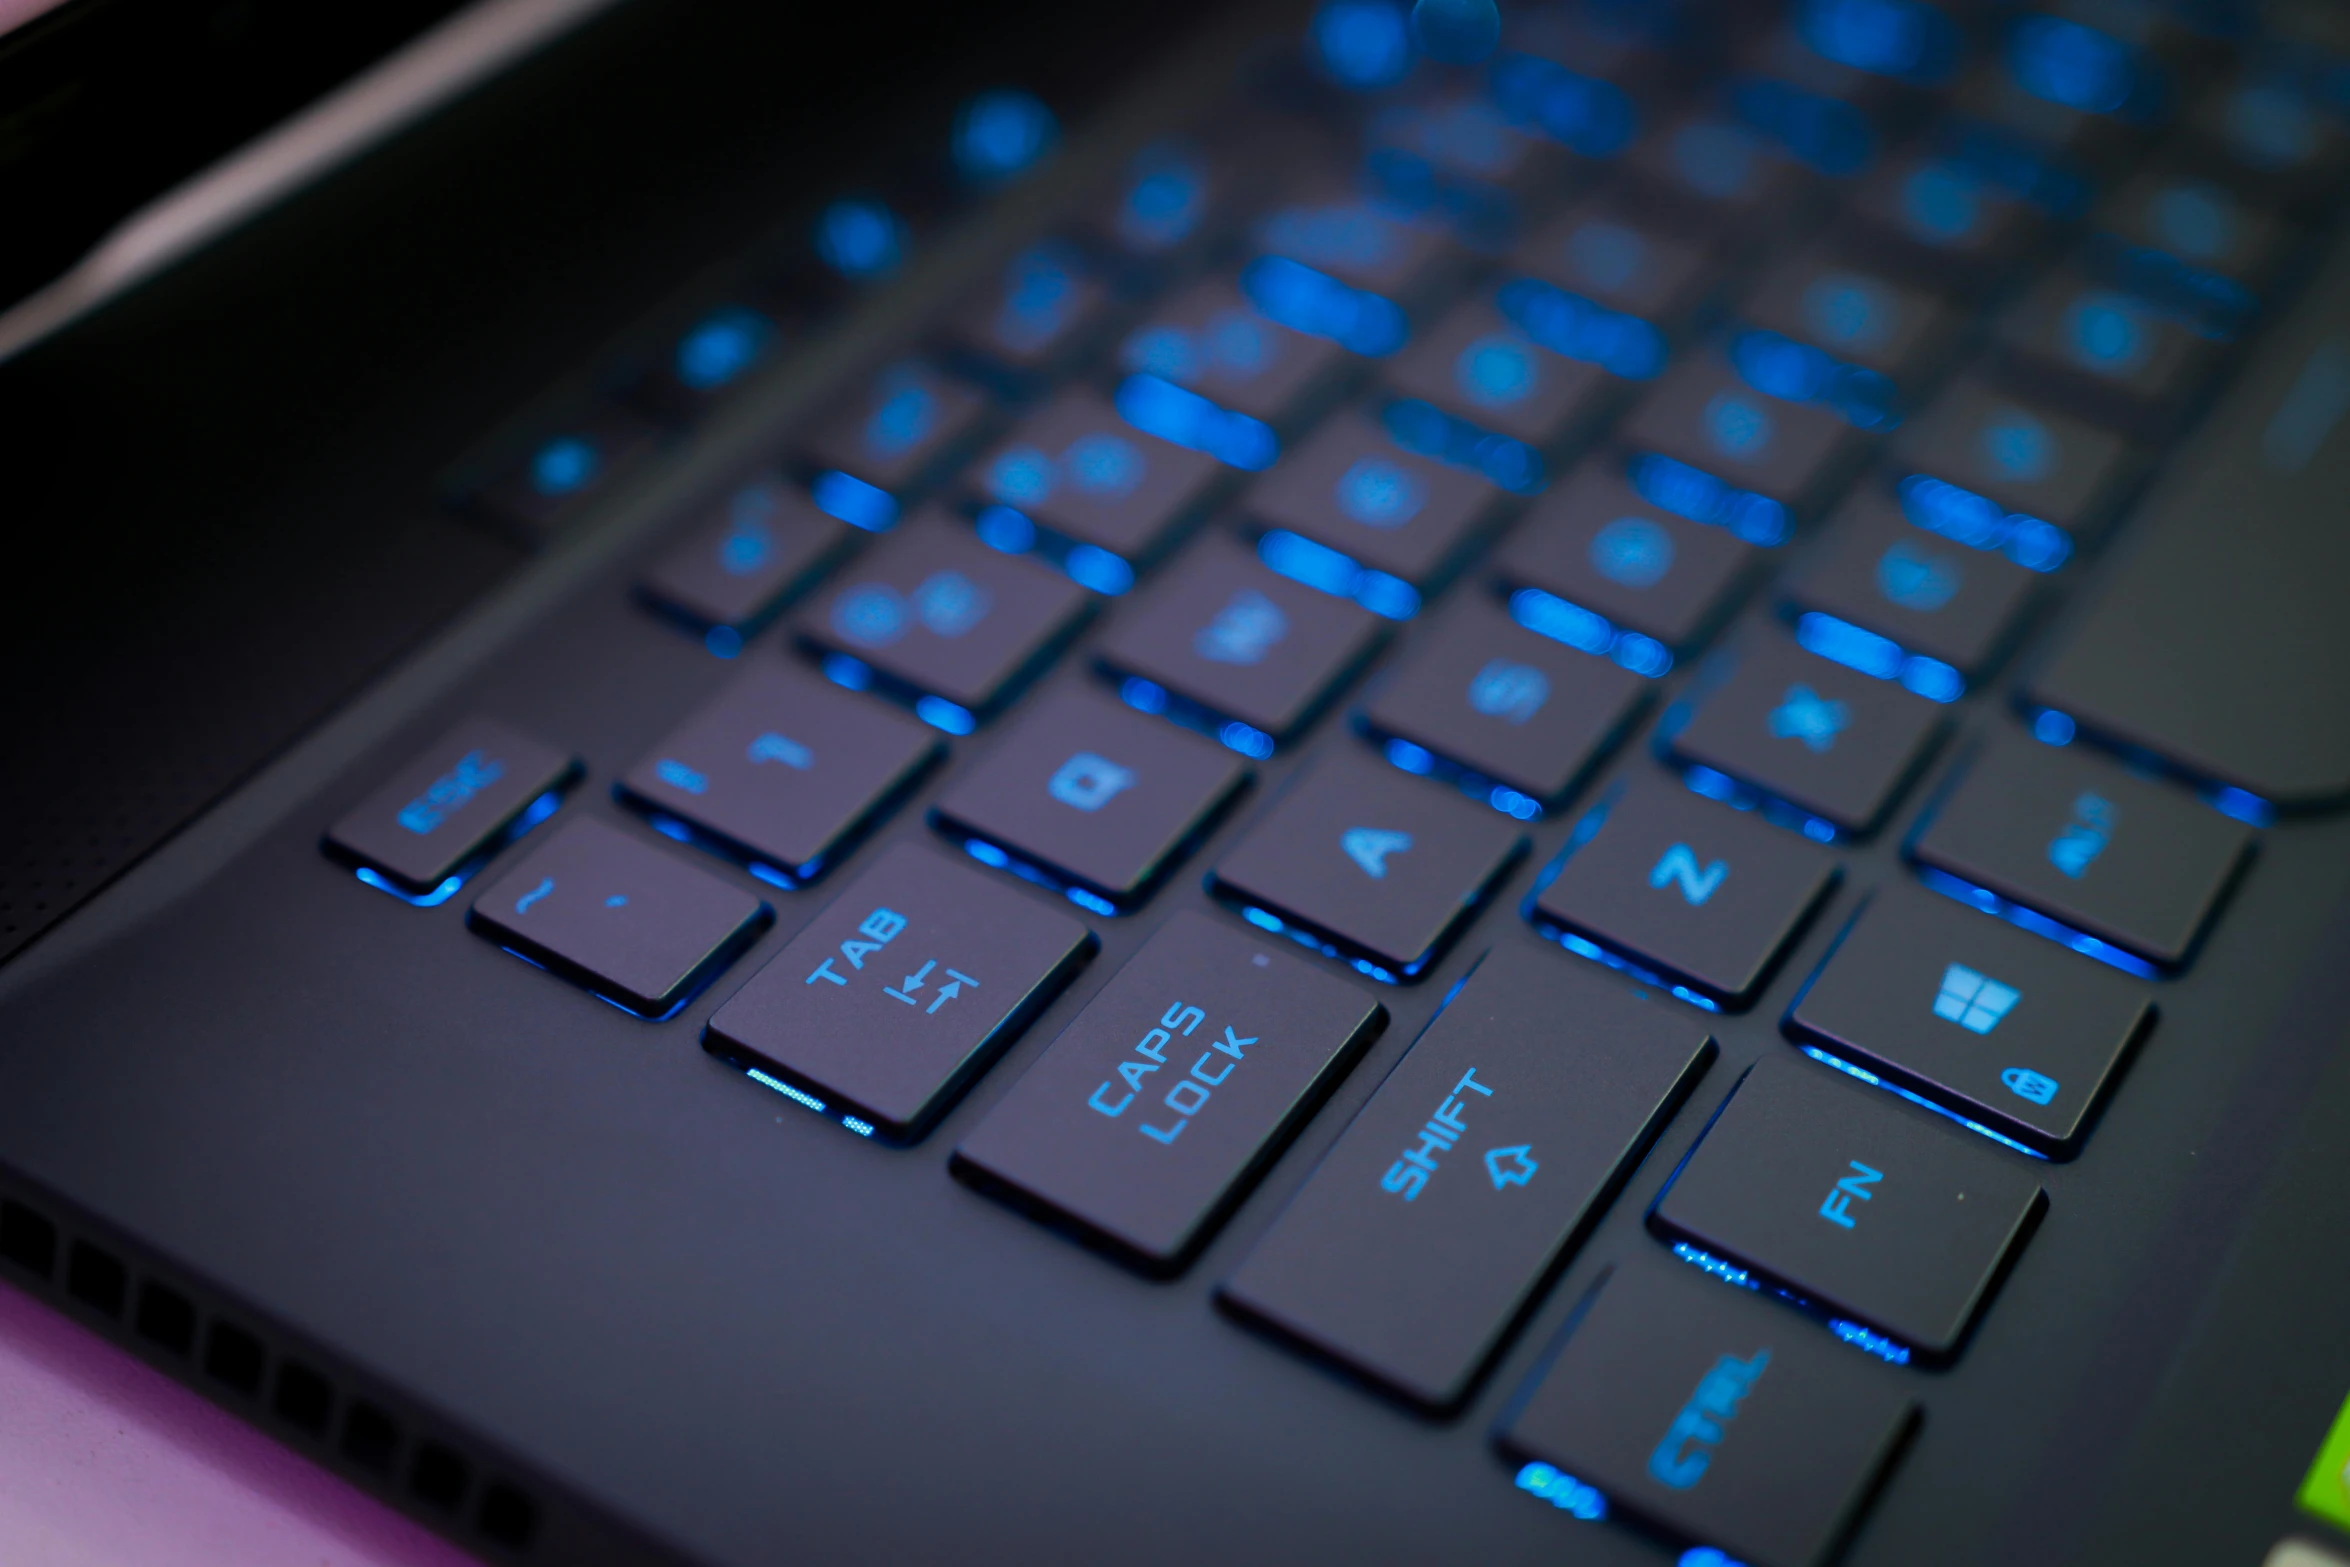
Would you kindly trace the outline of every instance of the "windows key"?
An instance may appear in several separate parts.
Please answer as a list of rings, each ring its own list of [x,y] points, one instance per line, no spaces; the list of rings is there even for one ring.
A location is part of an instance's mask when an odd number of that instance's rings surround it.
[[[1083,966],[1099,943],[1082,923],[917,842],[888,849],[714,1014],[704,1034],[705,1049],[818,1112],[836,1116],[853,1131],[901,1142],[920,1138]]]

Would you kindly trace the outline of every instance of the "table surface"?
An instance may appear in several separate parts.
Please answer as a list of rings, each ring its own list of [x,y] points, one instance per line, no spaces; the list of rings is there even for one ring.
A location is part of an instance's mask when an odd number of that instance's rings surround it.
[[[0,1561],[61,1567],[478,1567],[471,1557],[30,1297],[0,1284]]]

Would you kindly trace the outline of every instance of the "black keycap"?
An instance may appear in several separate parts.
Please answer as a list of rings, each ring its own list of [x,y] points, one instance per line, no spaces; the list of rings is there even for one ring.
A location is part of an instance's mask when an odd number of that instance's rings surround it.
[[[1384,621],[1355,605],[1273,574],[1238,545],[1218,535],[1199,542],[1113,622],[1095,649],[1102,667],[1126,681],[1126,700],[1151,712],[1182,704],[1218,721],[1237,721],[1269,740],[1263,747],[1241,734],[1236,749],[1269,755],[1269,743],[1290,738],[1319,711],[1337,686],[1365,661],[1384,635]]]
[[[985,394],[921,361],[898,362],[845,389],[807,439],[807,455],[818,468],[846,475],[851,482],[830,481],[838,496],[829,492],[825,475],[819,473],[814,491],[819,504],[859,526],[876,529],[889,527],[906,495],[941,470],[975,437],[990,412]]]
[[[1058,1218],[1132,1265],[1161,1276],[1181,1271],[1386,1022],[1385,1009],[1352,985],[1296,961],[1266,938],[1184,911],[1165,924],[1093,998],[955,1151],[954,1169],[968,1180]]]
[[[601,493],[655,446],[656,433],[650,422],[614,405],[590,410],[540,439],[487,481],[470,497],[470,510],[493,529],[524,548],[536,548],[554,536],[584,503]]]
[[[1675,761],[1731,778],[1768,797],[1787,802],[1839,829],[1861,834],[1874,830],[1940,737],[1946,722],[1942,709],[1888,681],[1875,679],[1813,657],[1774,637],[1748,643],[1726,681],[1704,697],[1688,724],[1668,740],[1668,753]]]
[[[1510,123],[1484,92],[1439,91],[1387,104],[1366,126],[1367,164],[1375,181],[1408,188],[1436,181],[1469,188],[1490,202],[1540,202],[1571,186],[1579,173],[1561,142]]]
[[[1922,263],[1935,274],[1965,289],[1987,286],[2041,239],[2050,219],[2018,193],[1951,148],[1929,145],[1888,157],[1865,177],[1853,197],[1849,212],[1866,234],[1903,261]]]
[[[1617,741],[1647,698],[1648,681],[1613,664],[1526,631],[1484,597],[1457,600],[1416,637],[1406,657],[1379,679],[1359,712],[1359,723],[1375,738],[1388,743],[1389,758],[1410,770],[1429,770],[1428,753],[1457,769],[1494,781],[1541,807],[1554,807]]]
[[[1853,266],[1817,250],[1772,270],[1746,301],[1739,312],[1748,324],[1818,348],[1840,361],[1879,374],[1904,387],[1915,385],[1947,359],[1965,322],[1961,312],[1931,290],[1899,281],[1881,271]]]
[[[1719,1006],[1749,1006],[1841,876],[1835,858],[1817,845],[1648,774],[1638,774],[1605,809],[1594,836],[1573,846],[1554,877],[1537,893],[1531,912],[1538,928],[1580,938],[1642,971],[1688,987]]]
[[[2247,59],[2232,74],[2207,88],[2184,116],[2189,133],[2188,156],[2194,165],[2249,199],[2298,208],[2321,204],[2338,187],[2350,136],[2320,104],[2312,82],[2272,57]]]
[[[762,366],[773,361],[785,343],[776,320],[764,311],[737,301],[706,308],[677,324],[657,355],[637,368],[628,395],[657,418],[672,423],[688,423],[705,415],[717,402],[743,385]]]
[[[1717,285],[1721,269],[1708,249],[1615,203],[1600,201],[1578,208],[1530,235],[1511,252],[1504,265],[1507,274],[1541,280],[1604,308],[1643,320],[1667,337],[1676,336]]]
[[[2176,427],[2217,362],[2220,347],[2173,316],[2108,285],[2067,271],[2047,276],[2003,315],[1998,330],[2006,377],[2014,384],[2078,412],[2091,421],[2149,439],[2159,439]]]
[[[1162,553],[1185,524],[1195,518],[1227,471],[1212,457],[1142,433],[1126,423],[1106,400],[1086,390],[1069,390],[1026,417],[1003,442],[974,467],[974,483],[985,500],[1010,507],[1067,539],[1104,549],[1133,565],[1148,562]]]
[[[1663,1259],[1619,1265],[1598,1291],[1533,1389],[1496,1435],[1502,1452],[1520,1467],[1518,1487],[1560,1505],[1629,1516],[1697,1549],[1723,1552],[1753,1567],[1825,1567],[1849,1535],[1917,1424],[1918,1409],[1898,1374],[1829,1340],[1792,1313],[1772,1310]]]
[[[1234,160],[1193,138],[1181,137],[1154,142],[1135,155],[1080,220],[1093,243],[1114,255],[1153,272],[1198,251],[1227,229],[1239,192],[1248,183],[1243,170],[1234,167]]]
[[[905,1142],[921,1137],[1089,960],[1099,943],[1080,922],[916,842],[891,845],[713,1015],[703,1037],[708,1051],[796,1091],[792,1096],[866,1134]]]
[[[1455,306],[1390,361],[1384,375],[1387,388],[1399,396],[1422,400],[1474,425],[1545,449],[1562,443],[1597,417],[1626,385],[1589,358],[1570,358],[1537,344],[1489,302],[1473,298]]]
[[[991,370],[1023,376],[1047,375],[1083,351],[1102,330],[1112,299],[1110,290],[1076,247],[1061,241],[1042,241],[1024,249],[1007,262],[998,278],[972,292],[950,321],[947,329],[957,345]]]
[[[582,775],[579,761],[488,719],[474,718],[462,722],[402,768],[327,831],[321,844],[328,855],[358,870],[361,880],[428,906],[447,900],[492,853],[552,811],[561,793]]]
[[[1285,530],[1337,550],[1355,561],[1421,588],[1433,582],[1477,539],[1501,493],[1481,476],[1400,450],[1367,418],[1335,417],[1252,486],[1242,503],[1251,517],[1266,527]]]
[[[1831,520],[1825,538],[1786,588],[1786,598],[1796,610],[1824,613],[1889,639],[1903,650],[1942,661],[1966,676],[1980,672],[2002,651],[2044,578],[1998,554],[1964,545],[1911,524],[1889,497],[1872,490],[1857,492]]]
[[[2023,1148],[2054,1158],[2076,1154],[2098,1108],[2156,1014],[2143,986],[2115,970],[1927,892],[1896,886],[1881,891],[1854,920],[1798,998],[1784,1025],[1792,1037],[1849,1065],[1863,1069]]]
[[[2079,543],[2092,539],[2105,523],[2138,462],[2119,438],[2068,416],[2021,403],[1977,381],[1963,381],[1946,388],[1934,404],[1902,430],[1892,460],[1911,519],[1962,538],[1997,532],[2002,511],[2051,524]],[[1942,480],[1942,488],[1919,489],[1919,480]],[[1979,496],[1993,508],[1978,521]],[[1955,485],[1963,494],[1946,494]]]
[[[1774,143],[1746,127],[1707,111],[1693,111],[1665,120],[1639,135],[1624,158],[1631,176],[1625,197],[1703,237],[1742,231],[1769,234],[1800,214],[1812,177]]]
[[[1988,892],[2066,927],[2072,943],[2086,935],[2163,969],[2184,965],[2254,845],[2254,830],[2203,805],[2178,789],[2131,775],[2101,757],[2002,736],[1973,761],[1909,848],[1918,864],[1963,882],[1972,897]]]
[[[2185,306],[2202,305],[2215,322],[2237,321],[2250,310],[2296,236],[2288,223],[2247,198],[2237,181],[2205,179],[2179,168],[2151,169],[2114,190],[2092,214],[2091,223],[2114,249],[2106,257],[2134,281],[2146,282],[2170,302]],[[2313,132],[2328,117],[2311,114]],[[2222,279],[2233,288],[2213,286]]]
[[[1814,507],[1847,470],[1861,437],[1846,419],[1823,404],[1791,402],[1757,391],[1717,358],[1702,356],[1685,360],[1659,380],[1624,425],[1618,437],[1631,451],[1662,454],[1802,515]]]
[[[1223,1303],[1285,1332],[1417,1405],[1439,1412],[1457,1407],[1710,1063],[1716,1047],[1700,1026],[1520,945],[1489,953],[1393,1070],[1220,1295]]]
[[[1338,752],[1296,780],[1224,855],[1211,874],[1210,891],[1249,912],[1252,922],[1289,933],[1390,983],[1418,979],[1470,922],[1526,846],[1514,820],[1369,760]]]
[[[969,842],[973,855],[1000,863],[1008,856],[1074,892],[1074,900],[1101,913],[1123,912],[1139,905],[1201,838],[1251,775],[1232,751],[1087,690],[1066,687],[1043,699],[996,739],[991,750],[957,779],[934,807],[933,820],[942,830]]]
[[[1277,207],[1255,226],[1253,237],[1259,252],[1296,261],[1351,286],[1380,295],[1407,309],[1440,291],[1461,266],[1462,255],[1445,224],[1409,214],[1377,200],[1335,187]]]
[[[1758,1064],[1738,1086],[1659,1198],[1647,1221],[1660,1236],[1745,1272],[1748,1282],[1783,1292],[1827,1318],[1837,1335],[1897,1363],[1950,1361],[2045,1207],[2046,1197],[2034,1176],[1983,1142],[1930,1115],[1808,1064],[1773,1057]]]
[[[1721,617],[1757,562],[1758,552],[1722,527],[1696,523],[1647,503],[1611,464],[1585,464],[1565,485],[1538,501],[1495,554],[1495,570],[1510,587],[1530,587],[1590,610],[1678,650],[1694,644]]]
[[[844,684],[872,683],[915,704],[918,715],[949,732],[964,733],[1006,701],[1055,654],[1089,614],[1093,596],[1058,573],[1028,559],[1000,554],[942,514],[919,516],[858,559],[798,621],[800,640],[827,657],[827,672]]]
[[[2111,113],[2087,112],[2026,89],[2011,69],[2013,50],[2008,61],[1983,60],[1960,84],[1954,105],[1965,120],[1985,124],[2010,142],[2035,148],[2044,157],[2055,153],[2066,165],[2097,173],[2106,172],[2144,151],[2146,130]],[[2115,74],[2135,77],[2137,73],[2124,66]]]
[[[599,820],[579,817],[479,895],[467,914],[468,927],[534,964],[636,1015],[657,1020],[671,1016],[773,923],[772,909],[759,898]]]
[[[1336,342],[1281,326],[1260,314],[1228,279],[1198,281],[1157,307],[1123,339],[1119,358],[1127,370],[1156,376],[1196,391],[1220,405],[1286,430],[1323,401],[1349,369],[1349,356]]]
[[[639,592],[655,606],[700,628],[721,628],[741,635],[754,629],[826,568],[854,535],[836,520],[819,511],[799,487],[775,476],[762,476],[734,488],[707,507],[691,533],[655,560],[639,583]]]
[[[667,736],[616,785],[616,795],[671,837],[698,844],[745,864],[757,877],[788,889],[821,876],[881,814],[895,803],[945,748],[932,732],[894,711],[844,691],[795,666],[761,661]]]

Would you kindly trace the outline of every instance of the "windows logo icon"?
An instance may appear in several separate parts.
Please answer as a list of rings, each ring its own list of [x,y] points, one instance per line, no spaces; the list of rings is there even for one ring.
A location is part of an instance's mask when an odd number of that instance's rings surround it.
[[[2019,991],[1960,964],[1947,965],[1933,1008],[1934,1014],[1978,1034],[1989,1035],[2021,999]]]

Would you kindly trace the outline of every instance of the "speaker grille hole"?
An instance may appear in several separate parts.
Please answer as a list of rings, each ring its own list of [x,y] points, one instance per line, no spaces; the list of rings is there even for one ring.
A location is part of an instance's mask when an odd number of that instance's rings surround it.
[[[260,1341],[248,1332],[227,1322],[216,1321],[210,1329],[204,1367],[213,1380],[250,1396],[260,1390],[267,1355]]]
[[[57,1240],[55,1227],[48,1219],[15,1202],[0,1202],[0,1256],[46,1280],[53,1271]]]
[[[315,1434],[324,1435],[332,1409],[333,1391],[327,1380],[315,1370],[296,1362],[282,1363],[278,1376],[274,1407],[279,1416],[291,1424]]]
[[[439,1443],[426,1442],[418,1450],[411,1475],[411,1489],[418,1498],[442,1510],[454,1512],[461,1506],[470,1481],[469,1467],[463,1458]]]
[[[496,1482],[484,1494],[478,1521],[481,1531],[492,1540],[510,1549],[519,1550],[528,1545],[537,1525],[537,1508],[531,1500],[511,1485]]]
[[[70,1294],[85,1305],[108,1316],[119,1317],[123,1311],[127,1289],[127,1272],[121,1260],[85,1241],[77,1240],[72,1247],[68,1269],[68,1289]]]
[[[165,1285],[150,1280],[142,1283],[136,1319],[137,1332],[153,1344],[179,1355],[188,1355],[193,1347],[196,1324],[195,1307],[185,1296]]]
[[[399,1440],[399,1430],[392,1418],[378,1407],[363,1401],[354,1401],[349,1407],[344,1423],[342,1447],[347,1456],[363,1466],[381,1472],[390,1468]]]

